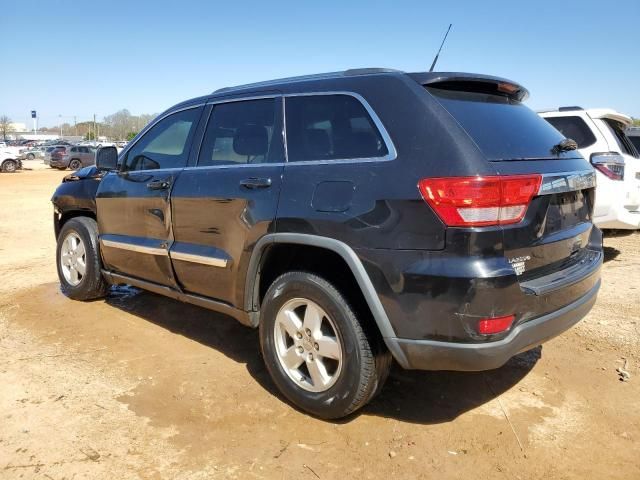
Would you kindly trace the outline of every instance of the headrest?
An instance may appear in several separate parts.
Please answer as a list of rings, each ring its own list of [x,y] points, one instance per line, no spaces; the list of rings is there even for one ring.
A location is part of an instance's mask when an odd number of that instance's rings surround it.
[[[268,151],[268,135],[267,128],[260,125],[250,124],[246,124],[237,129],[233,138],[233,149],[237,154],[249,156],[266,155]]]
[[[329,136],[327,131],[322,129],[309,129],[305,131],[307,156],[310,159],[321,159],[330,155],[331,151],[331,146]]]

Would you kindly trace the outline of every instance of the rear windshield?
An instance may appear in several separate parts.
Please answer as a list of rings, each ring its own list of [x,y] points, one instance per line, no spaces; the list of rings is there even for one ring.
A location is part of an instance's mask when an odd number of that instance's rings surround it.
[[[579,148],[585,148],[594,144],[597,140],[592,131],[582,118],[575,116],[568,116],[564,117],[548,117],[544,119],[558,130],[566,137],[575,140]]]
[[[467,132],[487,158],[492,161],[530,159],[561,158],[574,158],[579,155],[574,151],[552,154],[552,148],[564,139],[563,135],[529,108],[517,101],[504,96],[482,93],[446,90],[434,87],[427,87],[427,89]]]

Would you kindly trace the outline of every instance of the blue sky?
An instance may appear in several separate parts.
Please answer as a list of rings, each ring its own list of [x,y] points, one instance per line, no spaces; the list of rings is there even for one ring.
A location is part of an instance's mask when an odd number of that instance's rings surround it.
[[[125,107],[135,114],[158,112],[183,99],[207,93],[224,86],[288,76],[370,66],[383,66],[409,71],[427,70],[449,22],[454,24],[436,69],[477,72],[504,76],[522,83],[532,92],[527,104],[536,109],[566,105],[611,107],[640,118],[640,2],[636,0],[600,1],[436,1],[289,1],[225,2],[203,1],[32,1],[4,0],[0,20],[3,44],[0,68],[0,113],[25,123],[31,109],[38,109],[41,125],[56,125],[61,114],[66,122],[89,120],[94,113],[100,118]]]

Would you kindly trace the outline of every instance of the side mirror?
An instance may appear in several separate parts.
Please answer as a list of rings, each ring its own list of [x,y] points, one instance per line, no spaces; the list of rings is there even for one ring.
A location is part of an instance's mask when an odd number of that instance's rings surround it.
[[[98,148],[96,152],[96,167],[100,170],[104,170],[109,171],[116,170],[118,166],[118,153],[116,148],[112,146],[107,146]]]

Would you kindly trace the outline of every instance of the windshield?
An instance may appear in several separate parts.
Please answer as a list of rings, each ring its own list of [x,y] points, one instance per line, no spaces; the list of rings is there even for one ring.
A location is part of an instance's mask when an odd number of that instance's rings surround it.
[[[426,88],[439,102],[461,125],[487,158],[492,161],[528,159],[569,158],[580,157],[576,151],[561,152],[556,154],[552,152],[554,146],[566,138],[552,126],[523,104],[505,96],[463,91],[454,91],[433,87]]]

